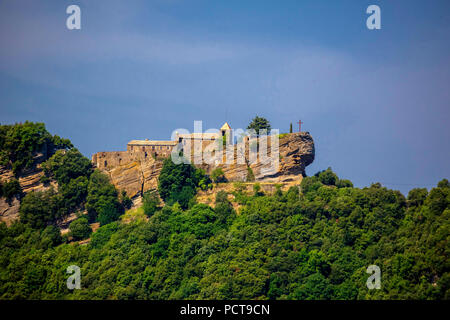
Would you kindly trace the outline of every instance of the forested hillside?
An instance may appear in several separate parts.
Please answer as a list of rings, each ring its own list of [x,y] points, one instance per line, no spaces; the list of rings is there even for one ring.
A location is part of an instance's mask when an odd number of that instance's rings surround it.
[[[21,220],[8,227],[0,223],[0,299],[450,299],[449,251],[450,219],[450,183],[444,178],[433,190],[414,189],[406,196],[377,184],[362,189],[353,187],[351,181],[340,179],[329,169],[303,179],[301,185],[283,192],[279,189],[272,194],[264,194],[256,183],[252,193],[245,192],[237,182],[232,193],[218,192],[213,206],[195,203],[195,188],[212,186],[204,173],[186,165],[167,164],[158,191],[167,204],[163,207],[155,193],[145,194],[143,208],[149,219],[139,219],[126,223],[119,219],[129,206],[129,199],[110,184],[106,176],[93,169],[83,156],[66,142],[64,150],[56,152],[44,165],[47,178],[57,182],[58,188],[44,193],[29,193],[21,198]],[[56,225],[58,218],[74,211],[79,212],[80,218],[72,223],[70,235],[62,237]],[[368,265],[379,265],[382,273],[380,290],[369,290],[366,286]],[[81,290],[69,290],[66,286],[68,265],[78,265],[81,269]],[[102,226],[92,234],[87,222],[99,221]],[[75,241],[90,236],[90,243],[82,246]],[[237,213],[230,202],[238,202],[241,206]]]

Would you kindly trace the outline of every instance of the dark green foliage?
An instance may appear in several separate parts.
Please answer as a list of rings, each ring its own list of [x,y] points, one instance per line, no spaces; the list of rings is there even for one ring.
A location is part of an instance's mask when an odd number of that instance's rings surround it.
[[[317,173],[315,175],[319,180],[322,184],[329,185],[336,185],[337,181],[338,183],[338,178],[336,174],[332,171],[330,167],[328,169]]]
[[[118,205],[111,202],[109,202],[102,205],[99,208],[97,221],[99,222],[101,226],[105,225],[117,220],[123,212]]]
[[[88,193],[85,206],[88,211],[89,221],[93,222],[100,218],[100,214],[102,214],[101,220],[101,224],[106,224],[117,219],[123,212],[123,208],[118,200],[116,188],[110,182],[106,175],[98,170],[96,170],[91,174],[88,189]]]
[[[208,180],[205,176],[204,171],[196,169],[192,164],[176,164],[168,157],[164,162],[162,170],[158,179],[158,190],[159,194],[166,204],[171,205],[178,202],[183,209],[188,208],[190,202],[196,194],[196,188],[200,185],[204,186],[209,184]]]
[[[247,182],[251,182],[255,181],[255,177],[252,169],[250,168],[252,167],[247,167],[247,173],[246,180]]]
[[[0,186],[0,196],[2,196],[11,201],[14,196],[19,196],[22,192],[22,190],[18,180],[14,178],[1,185]]]
[[[339,179],[336,184],[337,187],[340,188],[353,188],[353,184],[350,180],[344,179]]]
[[[271,126],[268,120],[262,117],[257,116],[256,115],[254,119],[252,119],[252,120],[248,126],[247,129],[251,129],[255,130],[257,135],[259,135],[261,129],[262,130],[267,130],[266,133],[269,134],[270,134]]]
[[[118,222],[113,222],[98,228],[96,232],[92,234],[90,243],[90,247],[99,249],[100,248],[108,242],[113,234],[119,229],[119,225]]]
[[[181,190],[182,191],[178,191],[174,192],[168,202],[168,204],[174,204],[176,201],[180,205],[182,209],[186,209],[191,206],[190,205],[192,199],[193,200],[196,193],[195,189],[191,186],[183,186]]]
[[[226,182],[225,176],[222,168],[216,168],[212,171],[211,176],[211,178],[213,182],[218,183],[222,182]]]
[[[79,177],[84,177],[89,178],[92,171],[92,166],[90,160],[85,157],[76,149],[72,149],[70,150],[59,150],[49,159],[45,162],[42,166],[46,175],[50,177],[54,177],[59,185],[69,184],[70,180],[75,179]]]
[[[37,192],[33,191],[27,194],[22,200],[21,205],[19,210],[21,223],[28,224],[33,228],[40,229],[44,228],[62,216],[60,204],[61,202],[61,197],[56,194],[54,190],[50,189],[51,190]]]
[[[127,194],[125,190],[122,190],[121,194],[120,201],[121,204],[124,209],[130,209],[132,207],[133,203],[129,196]]]
[[[211,178],[207,175],[206,174],[204,170],[200,168],[196,168],[195,173],[195,180],[198,181],[198,187],[202,190],[207,190],[212,188],[212,183]]]
[[[291,122],[290,125],[289,133],[293,133],[293,127]]]
[[[73,147],[69,140],[61,138],[57,136],[52,137],[46,129],[44,123],[35,123],[26,121],[25,123],[20,123],[13,125],[4,125],[0,126],[0,164],[12,169],[17,176],[23,169],[31,168],[33,164],[33,155],[37,152],[43,152],[46,156],[55,149],[62,148],[66,149]]]
[[[426,188],[416,188],[409,191],[407,200],[409,205],[414,206],[418,206],[423,204],[428,194],[428,192]]]
[[[70,223],[69,230],[70,228],[70,234],[73,238],[75,240],[82,240],[88,238],[92,232],[92,230],[88,222],[88,218],[82,217],[77,219]]]
[[[53,225],[50,225],[43,230],[41,236],[41,246],[43,249],[47,249],[58,245],[62,243],[62,239],[61,235],[60,230],[59,228]]]
[[[67,184],[63,184],[60,188],[59,193],[61,194],[62,198],[61,206],[65,208],[65,213],[70,213],[76,211],[76,209],[81,208],[86,199],[88,192],[88,178],[82,176],[78,177],[78,178],[70,180]]]
[[[362,189],[339,185],[322,183],[319,176],[303,178],[301,188],[294,186],[286,192],[278,190],[272,195],[247,195],[242,184],[235,184],[234,198],[243,202],[239,214],[235,213],[226,192],[217,192],[214,208],[201,204],[195,204],[185,211],[177,204],[156,210],[147,221],[135,221],[128,224],[114,222],[101,227],[93,234],[89,245],[60,244],[55,230],[48,226],[45,230],[36,230],[18,222],[8,228],[0,223],[0,299],[351,299],[450,299],[449,249],[450,227],[450,189],[445,182],[428,192],[418,189],[410,193],[407,199],[397,191],[387,189],[378,184]],[[83,271],[83,290],[67,291],[65,268],[76,263]],[[370,290],[366,287],[367,267],[374,264],[380,266],[382,273],[382,286],[380,290]]]
[[[46,186],[48,186],[50,184],[51,180],[48,176],[45,175],[41,176],[40,181],[40,182]]]
[[[143,196],[143,203],[142,207],[145,214],[150,217],[151,216],[159,209],[160,201],[156,191],[152,190],[148,190],[150,191],[145,192]]]
[[[439,187],[437,188],[450,188],[450,183],[448,179],[444,179],[440,181],[437,186]]]
[[[123,212],[123,208],[129,206],[131,201],[128,197],[123,196],[119,204],[117,197],[117,192],[107,177],[98,177],[100,173],[93,175],[91,161],[82,155],[77,149],[73,149],[71,142],[58,136],[51,136],[42,123],[25,122],[20,124],[0,126],[0,165],[12,170],[16,175],[29,168],[35,166],[34,158],[37,154],[47,160],[41,165],[46,175],[41,178],[41,182],[48,185],[55,180],[58,184],[58,193],[52,189],[41,192],[31,192],[22,199],[19,211],[22,222],[35,229],[41,229],[53,224],[66,215],[85,209],[85,204],[94,222],[101,210],[103,223],[115,220]],[[19,182],[15,179],[7,182],[3,181],[0,187],[0,195],[10,200],[15,196],[21,199],[22,193]]]
[[[255,196],[263,196],[264,194],[261,190],[261,185],[259,183],[255,183],[253,186],[254,197]]]
[[[52,138],[52,142],[55,148],[58,149],[69,149],[73,148],[73,145],[69,139],[65,139],[60,137],[56,135],[55,134]]]
[[[228,194],[224,191],[219,191],[216,196],[215,203],[214,211],[215,211],[219,222],[223,224],[229,224],[235,217],[235,212],[231,202],[228,199]]]

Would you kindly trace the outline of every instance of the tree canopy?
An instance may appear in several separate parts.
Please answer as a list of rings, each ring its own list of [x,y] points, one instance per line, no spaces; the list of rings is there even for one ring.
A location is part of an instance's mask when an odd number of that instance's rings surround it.
[[[88,162],[76,149],[56,152],[43,166],[52,184],[44,191],[30,192],[20,199],[20,220],[8,227],[0,222],[0,299],[328,299],[450,299],[450,245],[450,183],[445,178],[430,190],[423,188],[412,189],[407,196],[376,183],[364,188],[355,188],[351,181],[340,178],[329,168],[303,180],[285,192],[278,186],[273,193],[264,191],[260,184],[254,183],[252,192],[242,183],[236,183],[209,200],[210,205],[195,202],[196,189],[208,187],[211,181],[204,171],[187,164],[176,165],[169,159],[165,161],[160,177],[158,190],[165,203],[161,206],[156,192],[145,193],[143,207],[147,217],[126,222],[118,219],[131,202],[124,192],[119,193],[106,175],[98,170],[93,171]],[[5,145],[16,139],[25,143],[13,152],[1,149],[8,165],[15,163],[10,156],[18,150],[29,155],[39,148],[29,146],[30,139],[36,143],[50,138],[40,125],[29,124],[13,129],[0,126],[0,144]],[[78,264],[82,271],[82,290],[70,291],[66,285],[68,265]],[[71,239],[77,241],[91,237],[89,244],[68,243],[70,236],[61,236],[57,221],[74,212],[80,217],[69,225]],[[371,265],[380,266],[382,273],[381,290],[368,290],[366,268]],[[1,182],[0,195],[17,194],[17,182]],[[89,223],[99,221],[101,226],[92,234]],[[26,162],[18,161],[15,168],[26,168]],[[24,137],[17,136],[16,130],[24,130]]]
[[[268,120],[262,117],[256,116],[255,116],[249,124],[247,128],[247,129],[251,129],[255,130],[257,135],[259,135],[261,130],[266,130],[266,133],[269,134],[271,129],[271,126]]]
[[[376,184],[362,189],[352,187],[329,169],[315,176],[304,178],[301,184],[283,192],[278,188],[274,193],[248,192],[237,183],[232,192],[217,192],[214,207],[197,203],[183,210],[178,203],[155,208],[148,221],[138,220],[127,223],[113,222],[103,226],[91,235],[91,243],[83,246],[63,244],[51,227],[43,229],[31,229],[28,225],[17,223],[8,228],[0,223],[0,299],[30,298],[39,299],[351,299],[450,299],[449,264],[450,210],[449,206],[450,192],[448,181],[443,180],[429,192],[425,189],[413,189],[406,198],[401,193]],[[76,263],[83,271],[83,290],[69,291],[65,285],[65,267]],[[378,265],[382,271],[381,290],[369,290],[366,285],[367,276],[366,270],[369,265]],[[229,198],[235,199],[241,207],[237,215]],[[82,228],[87,231],[87,225],[85,220]]]
[[[44,156],[49,156],[55,149],[69,149],[73,147],[72,143],[67,139],[63,139],[58,136],[52,136],[46,129],[44,123],[35,123],[26,121],[25,123],[19,123],[12,125],[0,125],[0,165],[11,168],[16,175],[25,169],[31,168],[33,164],[33,157],[36,152],[45,152]]]
[[[158,190],[159,194],[164,201],[166,203],[171,205],[178,202],[183,209],[188,208],[189,203],[196,194],[197,192],[197,187],[205,189],[210,187],[210,179],[203,170],[196,168],[191,164],[187,164],[183,163],[179,164],[175,164],[169,157],[164,162],[161,172],[158,179]]]

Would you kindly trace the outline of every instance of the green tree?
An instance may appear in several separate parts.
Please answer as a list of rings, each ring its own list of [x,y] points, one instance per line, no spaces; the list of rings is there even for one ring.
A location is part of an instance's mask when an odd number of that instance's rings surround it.
[[[191,198],[195,196],[197,187],[199,182],[195,167],[190,164],[176,164],[168,157],[164,162],[161,172],[158,179],[158,192],[161,197],[166,203],[171,204],[178,202],[184,209],[188,207],[188,204]]]
[[[90,245],[93,248],[99,249],[103,246],[109,241],[111,237],[119,228],[119,223],[117,222],[113,222],[106,225],[100,227],[96,232],[92,234],[91,238]]]
[[[69,150],[58,150],[50,159],[45,162],[42,166],[46,175],[55,178],[59,185],[69,184],[70,180],[75,179],[79,177],[84,177],[88,178],[92,172],[92,165],[89,159],[85,157],[76,149],[71,149]]]
[[[45,228],[42,232],[41,237],[41,247],[44,249],[48,249],[57,245],[61,244],[62,240],[61,234],[59,228],[53,225],[50,225]]]
[[[353,188],[353,184],[350,180],[346,179],[338,179],[338,180],[336,184],[337,187],[340,188]]]
[[[211,176],[212,181],[217,184],[218,183],[227,181],[226,180],[225,175],[223,169],[218,167],[219,168],[216,168],[212,171]]]
[[[257,135],[259,135],[261,129],[262,130],[267,130],[267,134],[269,134],[271,129],[271,127],[269,121],[263,117],[255,116],[255,117],[250,123],[247,128],[247,129],[251,129],[255,130]]]
[[[122,213],[119,209],[117,203],[113,202],[109,202],[102,204],[99,208],[98,215],[98,219],[97,219],[101,226],[108,224],[115,221],[119,219],[119,218]]]
[[[60,188],[59,192],[62,197],[62,201],[61,206],[65,209],[65,213],[70,213],[82,208],[82,204],[84,204],[86,197],[88,193],[88,186],[89,182],[87,177],[83,176],[80,176],[76,178],[71,180],[67,184],[63,184]]]
[[[427,197],[428,193],[428,190],[425,188],[414,188],[409,191],[407,199],[408,200],[408,204],[414,206],[418,206],[422,205]]]
[[[90,177],[88,188],[88,194],[86,200],[86,208],[88,212],[89,222],[95,222],[101,213],[103,213],[102,221],[104,223],[114,218],[118,218],[123,211],[118,199],[117,191],[114,186],[110,182],[108,176],[98,170],[95,170]]]
[[[318,177],[320,182],[326,185],[336,185],[337,181],[338,183],[338,178],[336,174],[334,173],[330,167],[326,170],[322,171],[315,174],[316,177]]]
[[[198,181],[198,183],[197,183],[201,190],[207,190],[212,188],[212,183],[211,178],[204,172],[206,171],[200,168],[196,168],[195,173],[195,181]]]
[[[19,209],[20,219],[24,224],[29,224],[32,228],[41,229],[52,223],[61,217],[60,210],[60,198],[53,189],[45,191],[30,192],[23,198]]]
[[[14,196],[21,195],[22,191],[22,189],[18,180],[14,178],[3,184],[3,186],[0,186],[2,190],[1,191],[1,195],[8,199],[9,200],[11,200]]]
[[[0,126],[0,164],[12,169],[16,176],[23,170],[31,168],[34,163],[33,157],[37,152],[41,152],[46,157],[51,156],[54,150],[61,148],[65,149],[73,147],[69,140],[61,138],[57,136],[52,137],[45,127],[44,123],[35,123],[27,121],[24,123],[17,123],[13,125],[4,125]]]
[[[235,216],[235,212],[231,202],[230,202],[228,198],[228,194],[224,191],[219,191],[216,195],[214,211],[215,211],[218,219],[218,222],[222,224],[229,224],[233,220]]]
[[[121,194],[120,201],[121,204],[124,209],[130,209],[132,206],[133,205],[133,201],[131,199],[127,194],[125,190],[122,190]]]
[[[148,190],[150,191],[145,192],[143,196],[143,204],[142,206],[145,214],[150,217],[151,216],[159,209],[160,201],[156,191],[152,190]]]
[[[247,182],[251,182],[255,181],[255,177],[252,169],[248,165],[247,169],[247,173],[246,180]]]
[[[74,240],[78,241],[79,240],[83,240],[89,237],[92,232],[92,230],[90,226],[87,218],[83,217],[77,219],[70,223],[69,227],[70,231],[70,235],[72,236]]]

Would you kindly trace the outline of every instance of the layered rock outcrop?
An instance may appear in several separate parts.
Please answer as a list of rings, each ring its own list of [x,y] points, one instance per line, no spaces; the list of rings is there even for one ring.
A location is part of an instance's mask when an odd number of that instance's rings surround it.
[[[52,185],[55,189],[58,186],[54,183],[45,186],[41,181],[41,178],[44,174],[40,164],[48,159],[47,148],[45,147],[42,151],[34,154],[32,167],[23,171],[17,178],[21,187],[23,194],[26,194],[32,191],[42,191],[47,189]],[[20,203],[19,198],[15,197],[12,199],[8,200],[4,198],[0,198],[0,222],[4,222],[8,225],[19,218],[19,211]],[[6,182],[9,181],[15,177],[11,169],[1,166],[0,167],[0,181]]]
[[[305,167],[312,163],[315,155],[314,142],[312,136],[307,132],[301,132],[284,135],[279,140],[279,156],[275,158],[276,145],[273,149],[269,138],[268,141],[268,155],[271,160],[267,162],[261,161],[252,161],[248,146],[257,142],[247,141],[244,153],[244,161],[237,161],[237,146],[232,146],[234,150],[234,161],[229,164],[225,163],[225,155],[221,161],[212,161],[212,164],[198,164],[210,174],[217,167],[221,167],[228,181],[247,181],[249,175],[253,175],[256,181],[285,182],[298,180],[305,175]],[[109,176],[112,182],[118,189],[125,190],[130,197],[136,197],[148,190],[157,188],[158,177],[163,165],[164,158],[156,158],[144,152],[135,152],[123,151],[121,152],[100,152],[93,155],[92,160],[94,165]],[[274,168],[274,162],[278,159],[278,163]]]

